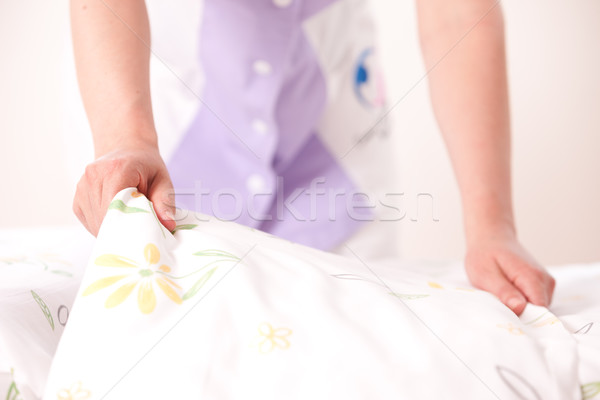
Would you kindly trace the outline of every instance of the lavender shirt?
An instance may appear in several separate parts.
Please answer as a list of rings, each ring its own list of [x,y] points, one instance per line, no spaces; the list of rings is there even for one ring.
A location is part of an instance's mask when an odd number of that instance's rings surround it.
[[[197,211],[257,228],[299,243],[326,250],[340,244],[362,225],[364,221],[348,213],[348,202],[361,202],[347,197],[356,190],[356,186],[318,136],[316,127],[327,101],[325,79],[315,54],[302,28],[303,22],[332,4],[336,0],[205,0],[200,36],[200,61],[204,71],[206,83],[201,94],[203,105],[168,163],[175,190],[178,207]],[[355,76],[346,83],[353,86],[369,78],[364,66],[358,65]],[[368,210],[357,208],[358,215],[368,214]]]

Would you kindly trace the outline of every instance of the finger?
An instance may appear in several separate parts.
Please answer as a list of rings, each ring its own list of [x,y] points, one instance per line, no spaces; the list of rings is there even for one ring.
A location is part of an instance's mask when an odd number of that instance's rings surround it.
[[[548,291],[550,285],[547,282],[542,271],[528,269],[523,271],[514,281],[514,285],[520,289],[523,294],[527,297],[528,301],[536,305],[543,306],[548,306],[550,297]]]
[[[175,227],[176,223],[174,220],[175,206],[173,188],[169,175],[161,173],[154,180],[149,190],[148,196],[154,207],[156,213],[161,223],[171,232]]]
[[[115,196],[122,190],[129,187],[138,187],[143,179],[137,169],[134,167],[123,166],[116,173],[106,176],[102,186],[101,202],[97,207],[100,218],[100,225],[105,217],[109,206]]]
[[[554,290],[556,286],[556,282],[554,278],[549,274],[547,274],[548,279],[547,290],[548,305],[549,307],[552,302]]]
[[[74,213],[78,219],[82,224],[90,233],[94,234],[90,229],[88,223],[86,219],[86,214],[83,209],[83,205],[88,204],[88,200],[86,197],[88,191],[83,189],[84,183],[83,179],[78,182],[76,188],[76,192],[73,200],[73,204],[72,208]]]
[[[509,279],[503,274],[498,265],[495,264],[481,270],[487,271],[478,282],[474,282],[476,286],[493,294],[504,304],[512,310],[516,315],[520,315],[523,311],[527,303],[527,301],[523,293],[511,283]]]
[[[98,224],[96,220],[95,203],[95,199],[97,191],[95,187],[90,184],[87,172],[82,178],[78,186],[79,198],[79,204],[81,216],[85,222],[84,225],[89,232],[94,236],[97,236],[98,230]]]
[[[99,214],[98,208],[101,203],[102,193],[102,183],[103,177],[97,161],[86,166],[84,174],[82,178],[83,185],[82,187],[85,191],[85,202],[82,207],[87,223],[87,229],[95,236],[97,236],[101,220],[101,216],[97,215]]]
[[[529,262],[519,257],[511,257],[501,260],[505,269],[508,273],[510,281],[526,296],[527,300],[533,304],[541,306],[548,306],[550,302],[552,290],[552,278],[544,271],[542,267],[536,264],[534,260]]]
[[[91,212],[93,216],[93,228],[95,232],[95,236],[97,236],[103,219],[106,211],[102,207],[104,200],[103,196],[104,186],[104,181],[102,176],[98,176],[94,182],[90,182],[90,186],[92,195],[90,197],[90,202]]]
[[[520,315],[523,311],[527,303],[527,300],[521,291],[509,282],[507,278],[503,276],[494,282],[492,287],[488,290],[495,295],[508,307],[517,315]]]

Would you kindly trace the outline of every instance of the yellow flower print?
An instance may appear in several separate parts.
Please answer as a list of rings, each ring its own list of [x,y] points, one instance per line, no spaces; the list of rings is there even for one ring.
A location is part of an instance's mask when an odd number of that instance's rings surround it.
[[[519,335],[524,335],[524,333],[522,329],[518,327],[513,325],[512,323],[507,323],[509,324],[497,324],[497,327],[500,328],[505,329],[511,334],[521,336]]]
[[[290,344],[288,337],[292,334],[292,330],[288,328],[273,328],[271,324],[264,322],[259,325],[258,329],[261,339],[258,345],[260,352],[264,354],[270,352],[276,348],[285,349],[290,348]]]
[[[109,276],[95,281],[85,289],[82,295],[87,296],[127,278],[130,279],[114,291],[105,301],[105,308],[113,308],[124,302],[138,286],[137,297],[138,306],[141,312],[147,314],[151,313],[156,308],[156,298],[154,290],[154,283],[158,286],[168,298],[180,305],[182,300],[177,290],[182,288],[169,278],[170,268],[166,265],[157,266],[160,260],[160,253],[156,245],[149,243],[144,248],[145,265],[141,265],[135,261],[118,255],[106,254],[99,256],[95,261],[96,265],[108,267],[131,268],[136,270],[124,274]]]
[[[429,281],[428,284],[429,287],[436,289],[443,289],[444,287],[438,283],[436,282]]]
[[[536,324],[532,325],[535,327],[540,327],[548,325],[552,325],[557,323],[560,322],[558,318],[554,316],[551,317],[546,319],[536,323]]]
[[[7,264],[7,265],[17,263],[23,262],[27,260],[27,257],[25,256],[15,256],[11,257],[0,257],[0,263]]]
[[[90,391],[82,388],[82,383],[79,381],[74,384],[68,389],[61,389],[57,394],[57,400],[82,400],[89,399],[91,395]]]
[[[457,290],[469,292],[476,292],[476,290],[472,288],[458,287],[454,288]]]

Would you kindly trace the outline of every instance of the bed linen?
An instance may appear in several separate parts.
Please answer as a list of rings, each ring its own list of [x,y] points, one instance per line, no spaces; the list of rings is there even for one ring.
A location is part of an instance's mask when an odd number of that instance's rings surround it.
[[[82,227],[53,227],[45,228],[0,230],[0,399],[37,399],[41,398],[53,356],[69,316],[72,305],[92,249],[93,239]]]
[[[114,198],[95,243],[80,232],[40,233],[38,239],[8,232],[0,233],[0,399],[133,399],[196,398],[211,399],[270,398],[552,399],[600,398],[600,264],[563,266],[550,269],[557,279],[556,299],[550,309],[529,305],[519,319],[490,294],[471,288],[459,263],[408,263],[397,260],[366,260],[356,253],[350,258],[311,249],[232,223],[189,212],[172,234],[159,224],[148,200],[134,189],[125,189]]]

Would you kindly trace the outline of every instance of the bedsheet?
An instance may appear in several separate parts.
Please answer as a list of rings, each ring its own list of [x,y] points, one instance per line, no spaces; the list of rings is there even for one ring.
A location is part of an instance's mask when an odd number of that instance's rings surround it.
[[[395,398],[427,399],[448,398],[475,399],[600,399],[600,264],[563,266],[550,269],[557,280],[555,300],[550,309],[528,305],[520,319],[491,295],[470,286],[459,263],[410,263],[397,260],[364,260],[359,253],[349,258],[310,249],[234,223],[191,213],[170,233],[159,223],[149,201],[134,189],[125,189],[114,198],[95,243],[80,231],[42,232],[36,237],[27,237],[27,233],[0,232],[0,398],[17,399],[180,399],[313,398],[380,399]]]

